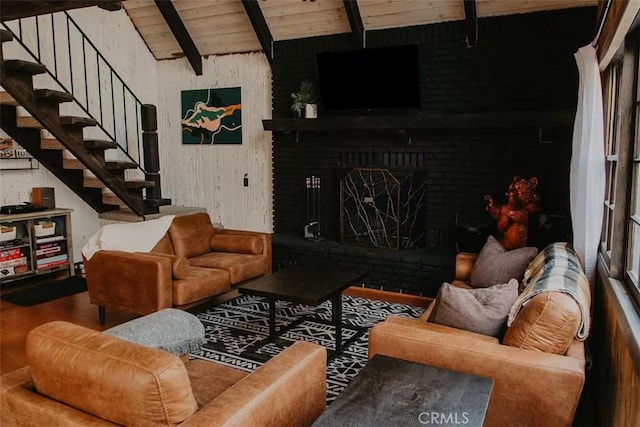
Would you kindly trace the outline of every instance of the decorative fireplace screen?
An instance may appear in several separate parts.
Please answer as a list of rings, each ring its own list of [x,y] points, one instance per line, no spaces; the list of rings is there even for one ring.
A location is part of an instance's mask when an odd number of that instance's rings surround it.
[[[383,248],[391,248],[396,249],[417,247],[424,239],[424,178],[416,180],[415,174],[407,173],[400,180],[387,169],[375,168],[353,168],[340,179],[340,226],[342,243]]]

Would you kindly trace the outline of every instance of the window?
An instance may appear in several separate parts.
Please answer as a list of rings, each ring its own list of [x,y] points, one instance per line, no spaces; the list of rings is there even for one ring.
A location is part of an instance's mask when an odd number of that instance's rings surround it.
[[[620,74],[622,68],[620,63],[612,66],[608,70],[604,89],[605,115],[605,144],[606,166],[606,180],[603,221],[602,238],[602,247],[610,261],[613,237],[615,200],[615,184],[617,180],[618,144],[618,127],[619,123],[618,116],[618,101]]]
[[[635,131],[632,139],[633,143],[631,161],[630,204],[628,224],[627,257],[627,279],[637,292],[640,290],[640,141],[640,84],[638,81],[638,74],[640,71],[640,52],[636,53],[636,89],[635,106],[633,110],[635,114]],[[636,32],[640,38],[640,29]],[[640,39],[636,46],[637,49],[640,44]]]
[[[603,97],[605,104],[605,124],[606,174],[607,181],[604,205],[604,213],[602,229],[601,248],[609,267],[611,277],[626,282],[630,292],[640,307],[640,121],[640,88],[638,82],[638,76],[640,68],[640,29],[636,29],[626,37],[624,51],[620,62],[610,65],[603,77]]]

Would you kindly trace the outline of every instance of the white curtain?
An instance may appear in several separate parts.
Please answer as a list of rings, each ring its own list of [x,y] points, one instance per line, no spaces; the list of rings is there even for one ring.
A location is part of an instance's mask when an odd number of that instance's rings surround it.
[[[590,44],[579,49],[575,54],[579,75],[579,88],[577,108],[574,126],[570,172],[570,205],[573,228],[573,246],[584,262],[585,272],[591,284],[594,285],[597,256],[601,233],[603,214],[603,205],[606,181],[603,118],[603,106],[600,75],[596,52],[593,46]]]

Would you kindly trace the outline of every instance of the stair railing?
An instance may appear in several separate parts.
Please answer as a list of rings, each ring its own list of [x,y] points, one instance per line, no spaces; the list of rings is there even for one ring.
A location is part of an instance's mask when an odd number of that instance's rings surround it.
[[[14,38],[34,60],[46,66],[48,74],[61,89],[73,95],[75,103],[87,116],[97,121],[97,127],[112,141],[116,143],[125,158],[137,164],[140,171],[146,174],[142,158],[144,151],[142,145],[141,111],[143,104],[66,11],[20,19],[1,23],[3,27],[13,32]],[[42,33],[41,23],[48,21],[46,30],[50,31],[50,37],[44,37]],[[66,39],[66,52],[62,47]]]

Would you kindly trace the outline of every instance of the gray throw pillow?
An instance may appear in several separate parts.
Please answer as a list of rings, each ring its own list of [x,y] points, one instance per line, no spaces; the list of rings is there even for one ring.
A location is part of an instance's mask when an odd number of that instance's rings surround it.
[[[472,270],[470,280],[470,285],[475,288],[487,287],[508,282],[510,279],[514,278],[519,281],[523,280],[524,273],[530,262],[534,259],[538,252],[537,247],[526,247],[515,249],[508,251],[490,234],[480,252]]]
[[[459,288],[448,283],[443,283],[436,297],[434,308],[429,318],[430,322],[436,323],[468,331],[496,337],[500,337],[505,329],[507,319],[510,309],[518,295],[518,281],[512,278],[508,283],[496,285],[488,288],[470,289]]]

